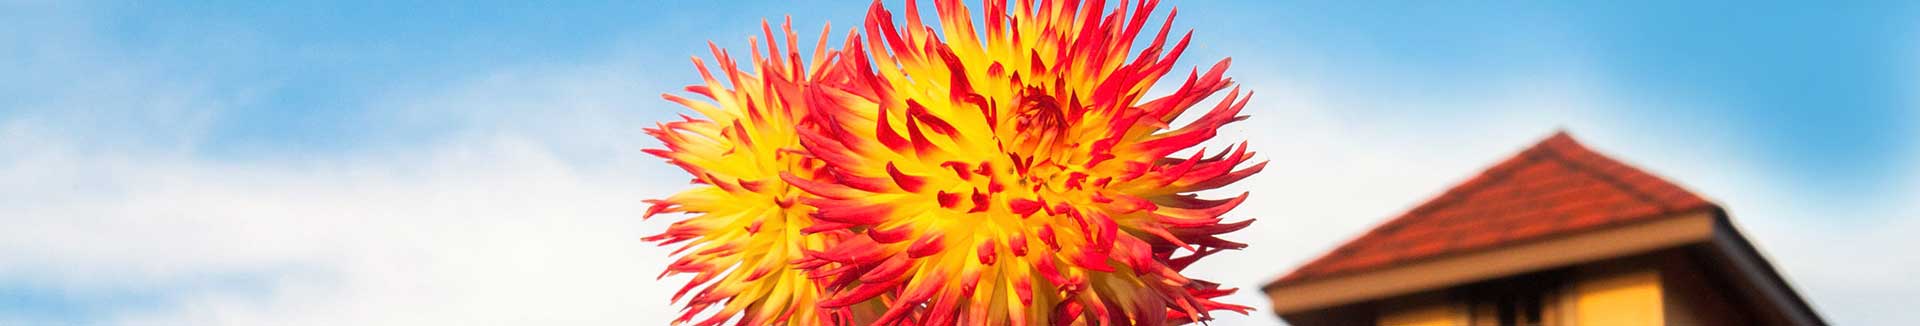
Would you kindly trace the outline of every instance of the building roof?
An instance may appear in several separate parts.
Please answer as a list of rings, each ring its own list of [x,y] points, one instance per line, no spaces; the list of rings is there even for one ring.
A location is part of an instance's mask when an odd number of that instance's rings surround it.
[[[1272,283],[1269,287],[1360,272],[1405,263],[1529,242],[1688,212],[1717,210],[1717,206],[1670,182],[1587,149],[1564,132],[1559,132],[1430,200],[1315,259]]]

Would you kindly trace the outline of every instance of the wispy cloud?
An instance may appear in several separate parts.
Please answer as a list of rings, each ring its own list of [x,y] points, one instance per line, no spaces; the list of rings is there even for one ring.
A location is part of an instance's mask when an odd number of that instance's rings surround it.
[[[658,324],[673,311],[663,295],[673,288],[653,279],[667,258],[637,238],[664,228],[664,223],[639,221],[640,199],[659,196],[680,179],[658,177],[653,161],[637,151],[645,142],[638,129],[667,114],[646,64],[617,58],[589,64],[501,68],[463,81],[369,101],[369,130],[385,140],[351,152],[313,154],[300,151],[235,160],[198,155],[209,129],[233,106],[249,103],[248,87],[221,86],[205,75],[179,71],[183,63],[132,56],[136,51],[103,42],[84,10],[53,4],[22,4],[46,15],[8,20],[41,33],[7,33],[0,42],[11,54],[0,65],[15,73],[0,80],[13,95],[0,108],[0,225],[0,317],[0,324],[94,323],[188,325],[235,324]]]
[[[9,158],[0,161],[0,207],[8,227],[0,229],[0,282],[45,287],[87,316],[37,316],[52,321],[125,322],[135,324],[225,324],[614,323],[656,323],[671,311],[662,295],[672,289],[654,279],[665,254],[636,240],[665,224],[640,222],[640,199],[663,194],[664,178],[644,177],[653,165],[639,163],[637,127],[646,122],[618,112],[638,109],[623,82],[590,75],[555,76],[537,71],[529,78],[495,77],[402,106],[446,119],[481,118],[422,146],[333,157],[226,161],[197,158],[184,150],[145,150],[96,144],[87,133],[67,133],[68,122],[19,118],[0,126],[0,146]],[[125,303],[112,297],[133,294],[152,297],[144,303]],[[490,106],[509,112],[494,116],[472,113]],[[568,156],[589,151],[596,153],[593,161]]]

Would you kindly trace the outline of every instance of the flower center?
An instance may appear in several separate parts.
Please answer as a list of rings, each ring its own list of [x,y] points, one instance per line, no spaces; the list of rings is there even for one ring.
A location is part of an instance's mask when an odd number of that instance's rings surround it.
[[[1062,141],[1069,127],[1064,110],[1057,99],[1038,88],[1029,87],[1023,94],[1018,109],[1015,124],[1019,136],[1016,144],[1030,153],[1049,153],[1054,145]]]

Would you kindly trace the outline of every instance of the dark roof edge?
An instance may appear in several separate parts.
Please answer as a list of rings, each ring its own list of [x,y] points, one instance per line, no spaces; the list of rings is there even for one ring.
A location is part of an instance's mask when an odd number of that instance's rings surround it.
[[[1824,325],[1828,324],[1759,250],[1740,232],[1724,209],[1716,207],[1714,212],[1716,235],[1711,242],[1714,249],[1722,254],[1727,255],[1734,264],[1733,268],[1737,271],[1759,278],[1754,286],[1764,287],[1762,299],[1788,313],[1786,317],[1796,324],[1807,325]]]

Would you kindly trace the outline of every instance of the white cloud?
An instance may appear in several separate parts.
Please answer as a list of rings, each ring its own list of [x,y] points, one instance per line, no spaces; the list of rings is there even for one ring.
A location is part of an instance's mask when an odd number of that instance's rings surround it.
[[[167,63],[115,57],[127,51],[92,43],[86,14],[34,20],[35,36],[0,36],[0,47],[36,55],[7,58],[0,66],[27,69],[29,75],[84,79],[85,83],[0,79],[31,96],[12,99],[0,113],[0,231],[0,285],[48,290],[95,315],[82,319],[121,324],[198,325],[227,324],[662,324],[674,310],[666,300],[676,281],[653,280],[666,262],[665,252],[637,240],[663,228],[668,221],[640,222],[641,199],[662,196],[685,179],[659,177],[664,166],[638,152],[647,142],[638,129],[672,112],[656,97],[661,88],[640,81],[658,79],[630,60],[613,58],[598,64],[504,69],[467,83],[399,95],[374,106],[397,111],[376,117],[426,131],[394,135],[421,139],[346,153],[222,160],[195,156],[195,147],[223,108],[248,99],[244,92],[207,93],[203,78],[162,72]],[[49,323],[35,316],[2,316],[0,324]],[[101,60],[61,59],[60,53]]]
[[[670,311],[663,295],[670,287],[651,278],[664,263],[664,253],[636,240],[662,224],[639,221],[640,199],[661,194],[656,182],[614,169],[582,169],[560,160],[536,142],[507,137],[473,139],[419,153],[388,158],[355,158],[334,162],[288,162],[240,164],[95,153],[65,153],[56,145],[25,151],[28,163],[0,165],[0,181],[9,193],[40,193],[31,199],[5,203],[8,227],[0,230],[0,277],[75,289],[115,288],[202,281],[222,275],[263,274],[260,289],[186,291],[168,294],[172,309],[119,317],[132,324],[283,324],[290,321],[315,324],[564,323],[658,322]]]

